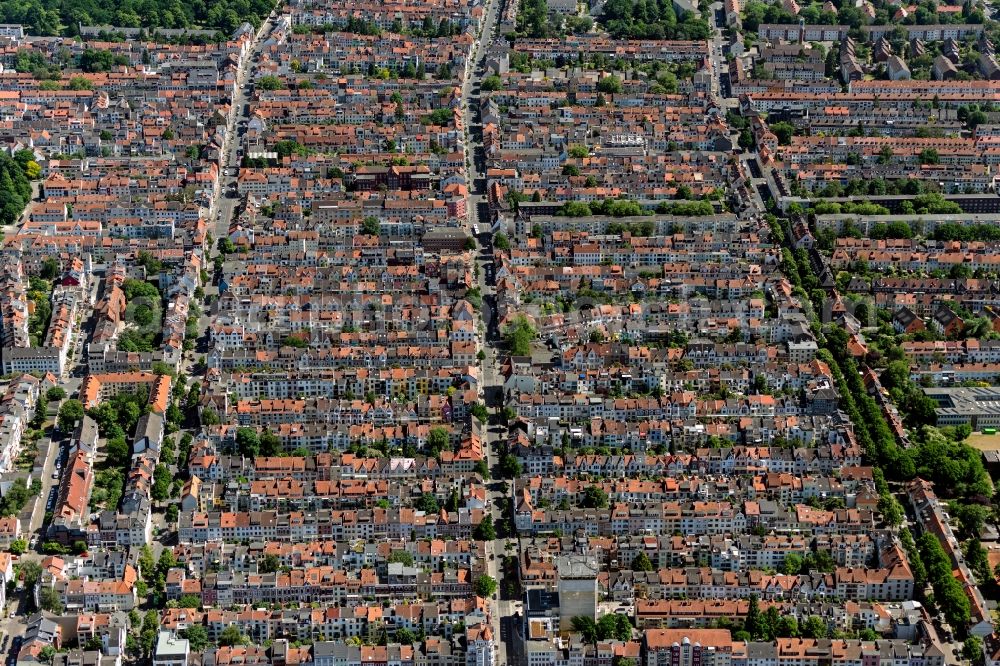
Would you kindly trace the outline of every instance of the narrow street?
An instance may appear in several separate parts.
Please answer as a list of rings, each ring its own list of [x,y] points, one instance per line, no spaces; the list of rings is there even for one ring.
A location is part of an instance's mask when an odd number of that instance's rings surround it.
[[[210,229],[212,244],[206,251],[208,270],[211,274],[211,260],[219,254],[215,244],[219,238],[229,235],[229,226],[239,201],[236,195],[241,155],[242,135],[245,131],[250,115],[249,101],[253,91],[253,82],[250,75],[281,14],[279,4],[266,19],[257,32],[247,56],[241,61],[234,86],[235,91],[227,121],[226,132],[219,163],[219,183],[210,209],[213,219]],[[184,353],[181,370],[185,376],[194,377],[194,364],[200,353],[196,350]],[[198,339],[202,339],[206,334],[211,321],[207,308],[203,308],[203,312],[198,321]],[[216,294],[214,285],[204,284],[206,294]]]
[[[479,247],[475,260],[477,264],[477,285],[484,301],[481,311],[485,358],[482,364],[482,380],[486,402],[491,412],[499,411],[502,401],[502,388],[499,377],[496,345],[498,336],[496,325],[494,268],[491,223],[486,212],[485,156],[483,152],[479,105],[482,80],[486,74],[485,59],[494,38],[502,0],[487,0],[484,22],[464,73],[462,86],[464,141],[469,189],[469,199],[467,203],[468,229],[478,239]],[[487,542],[487,573],[500,584],[492,617],[493,634],[497,649],[494,662],[500,666],[521,664],[508,649],[520,632],[519,601],[503,598],[503,561],[506,538]],[[489,467],[493,471],[499,463],[498,447],[504,428],[494,424],[486,429],[486,454]],[[492,517],[495,525],[502,519],[504,507],[511,499],[499,490],[504,484],[497,482],[490,485],[489,497]]]
[[[728,47],[728,42],[722,30],[725,26],[725,15],[722,2],[715,2],[709,7],[710,17],[709,22],[711,29],[710,51],[709,56],[712,68],[711,93],[714,102],[725,110],[735,108],[738,104],[738,100],[730,96],[729,83],[729,63],[725,52]]]
[[[469,188],[469,198],[467,207],[469,224],[474,234],[476,225],[490,222],[480,218],[481,205],[485,200],[485,156],[483,152],[479,107],[482,80],[485,74],[485,60],[495,35],[499,13],[503,0],[488,0],[483,25],[471,53],[469,63],[465,70],[462,87],[463,109],[463,126],[465,130],[465,147]]]
[[[258,61],[264,45],[270,36],[280,15],[277,7],[268,17],[258,31],[249,53],[240,63],[235,85],[235,92],[227,124],[225,141],[220,161],[220,181],[213,210],[215,217],[211,232],[214,240],[220,238],[228,234],[229,225],[238,200],[235,196],[235,190],[238,178],[241,155],[242,134],[250,117],[249,101],[253,91],[253,82],[250,77],[250,73]],[[217,252],[213,246],[209,251],[209,256],[214,256]]]

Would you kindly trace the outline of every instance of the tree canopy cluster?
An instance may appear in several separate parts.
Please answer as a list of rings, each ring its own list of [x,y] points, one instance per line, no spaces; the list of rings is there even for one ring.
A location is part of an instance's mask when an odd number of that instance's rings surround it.
[[[936,536],[926,531],[917,538],[917,545],[923,565],[926,569],[929,581],[934,588],[934,599],[949,624],[955,628],[965,627],[970,617],[970,602],[961,585],[953,575],[951,560]]]
[[[261,455],[270,457],[281,456],[284,451],[280,439],[269,430],[265,429],[262,433],[258,434],[255,428],[242,427],[237,429],[235,440],[237,449],[242,456],[249,458],[254,458]]]
[[[886,215],[890,213],[889,209],[883,206],[869,202],[833,202],[821,201],[815,205],[813,210],[817,215],[826,214],[843,214],[876,215]]]
[[[175,0],[117,0],[110,2],[103,0],[64,0],[58,3],[51,0],[12,0],[0,4],[0,23],[22,23],[32,34],[72,36],[78,34],[79,25],[95,25],[104,24],[130,28],[145,28],[151,32],[158,28],[178,29],[191,28],[217,29],[229,34],[246,20],[257,28],[272,9],[273,3],[266,0],[193,0],[186,2]]]
[[[636,217],[654,214],[646,210],[637,202],[626,199],[604,199],[606,200],[587,203],[576,201],[567,202],[558,210],[557,215],[569,217],[586,217],[594,215],[600,215],[612,217]],[[691,217],[704,216],[715,214],[715,209],[710,201],[691,201],[660,202],[655,209],[655,214]]]
[[[675,10],[672,0],[609,0],[604,6],[601,21],[612,37],[619,39],[664,39],[703,40],[708,39],[710,32],[708,24],[703,18],[694,13],[679,13]]]
[[[967,444],[957,432],[931,427],[935,420],[934,403],[911,380],[905,361],[891,362],[882,375],[883,386],[891,392],[910,426],[916,429],[910,448],[905,449],[899,445],[874,399],[868,394],[856,361],[847,352],[847,333],[842,328],[831,326],[823,330],[824,347],[816,357],[830,365],[840,396],[841,406],[856,425],[856,435],[869,463],[877,465],[876,486],[880,496],[879,508],[887,524],[899,524],[904,516],[898,502],[890,493],[882,470],[894,480],[904,481],[912,479],[918,475],[933,482],[941,494],[959,500],[975,502],[990,495],[990,483],[979,453]],[[822,293],[805,256],[797,258],[786,248],[782,256],[786,271],[794,286],[810,294]]]
[[[18,515],[31,497],[38,494],[38,490],[35,486],[29,487],[24,478],[18,478],[13,483],[8,491],[0,500],[0,516],[7,517]]]
[[[0,154],[0,224],[7,225],[15,223],[30,200],[32,191],[30,181],[40,176],[41,170],[38,164],[34,160],[34,153],[28,149],[16,152],[13,158],[7,155]]]
[[[127,56],[120,54],[114,54],[107,50],[86,49],[79,57],[79,68],[85,72],[90,73],[107,72],[111,70],[115,67],[129,65],[129,60]]]
[[[522,316],[517,318],[504,332],[503,336],[513,356],[523,356],[530,355],[531,351],[531,342],[536,336],[536,332],[534,328],[528,320]]]
[[[109,439],[119,437],[123,438],[130,437],[134,431],[139,419],[148,409],[148,397],[138,392],[123,391],[102,402],[88,411],[88,415],[97,422],[100,435]]]
[[[1000,241],[1000,227],[991,224],[963,225],[948,223],[936,226],[930,236],[936,241],[984,241],[993,242]]]
[[[540,38],[560,36],[567,33],[584,34],[592,28],[593,22],[590,17],[570,16],[561,18],[549,12],[546,0],[522,0],[520,4],[517,19],[517,34],[533,38]]]
[[[572,618],[572,629],[581,634],[584,641],[593,644],[599,641],[610,640],[629,641],[632,637],[632,626],[628,616],[617,614],[603,615],[596,623],[590,616],[576,616]]]

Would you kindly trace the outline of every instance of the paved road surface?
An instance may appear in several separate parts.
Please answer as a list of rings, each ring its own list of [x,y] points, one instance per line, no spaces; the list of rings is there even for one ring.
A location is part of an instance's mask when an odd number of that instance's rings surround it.
[[[263,47],[275,26],[280,15],[276,9],[265,21],[257,33],[248,55],[242,62],[237,74],[235,86],[236,91],[227,123],[225,143],[220,162],[220,187],[216,197],[216,204],[213,208],[216,212],[212,233],[215,240],[227,235],[230,221],[238,200],[227,196],[231,186],[236,185],[240,158],[238,154],[242,138],[239,133],[241,121],[249,121],[249,103],[253,90],[253,82],[250,77],[251,71],[260,55]],[[213,257],[216,252],[214,246],[210,251]]]
[[[479,123],[479,90],[484,73],[484,65],[489,46],[493,41],[502,0],[487,0],[483,25],[463,76],[462,84],[464,140],[470,197],[467,203],[469,232],[474,233],[477,225],[488,226],[489,220],[480,217],[485,197],[484,156],[481,141],[482,129]],[[513,646],[516,605],[512,600],[499,599],[499,593],[492,614],[492,629],[497,648],[495,663],[499,666],[519,664],[521,660],[512,658],[521,651],[507,649]],[[488,233],[479,238],[481,247],[476,259],[478,266],[478,285],[483,298],[483,330],[487,340],[493,340],[496,334],[494,309],[495,295],[492,277],[492,247]],[[494,347],[487,346],[482,379],[488,405],[496,404],[499,381]],[[503,561],[505,540],[487,542],[487,573],[502,584],[501,567]],[[499,439],[498,434],[488,429],[486,439],[486,457],[491,470],[499,463],[496,448]],[[495,524],[501,519],[504,505],[509,499],[491,488],[489,495],[491,514]]]

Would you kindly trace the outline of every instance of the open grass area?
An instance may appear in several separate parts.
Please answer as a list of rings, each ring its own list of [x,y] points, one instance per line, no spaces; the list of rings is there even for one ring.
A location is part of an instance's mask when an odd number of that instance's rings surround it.
[[[1000,433],[994,434],[983,434],[976,432],[968,437],[967,442],[973,447],[981,451],[991,451],[1000,450]]]

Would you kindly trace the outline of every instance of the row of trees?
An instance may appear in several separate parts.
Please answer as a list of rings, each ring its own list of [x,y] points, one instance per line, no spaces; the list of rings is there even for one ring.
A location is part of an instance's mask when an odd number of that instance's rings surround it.
[[[145,28],[151,31],[157,28],[201,28],[218,29],[228,34],[246,20],[257,28],[274,6],[269,0],[191,0],[184,2],[177,0],[117,0],[113,2],[103,2],[99,0],[64,0],[60,2],[49,0],[11,0],[0,4],[0,23],[22,23],[32,34],[72,36],[78,34],[78,26],[105,24],[130,28]]]
[[[1000,227],[990,224],[963,225],[949,223],[936,226],[930,235],[934,240],[943,241],[984,241],[993,242],[1000,241]]]
[[[979,454],[962,440],[963,434],[922,425],[934,420],[933,406],[912,398],[915,393],[924,396],[912,383],[907,373],[892,364],[882,375],[883,381],[891,391],[895,391],[908,420],[918,428],[910,449],[902,449],[888,427],[877,404],[868,394],[856,364],[846,349],[847,333],[838,327],[828,327],[823,332],[824,347],[817,356],[830,365],[836,382],[842,405],[856,427],[856,433],[869,461],[877,466],[875,480],[880,497],[879,508],[888,524],[901,524],[903,515],[898,502],[890,493],[882,470],[899,480],[908,480],[918,475],[933,482],[941,494],[972,501],[990,494],[990,484]],[[934,587],[934,597],[926,601],[936,604],[951,626],[960,631],[966,627],[970,616],[969,599],[953,575],[951,561],[937,537],[930,533],[923,533],[915,543],[905,528],[900,537],[910,559],[918,589],[926,579]],[[815,289],[815,278],[808,269],[808,262],[799,260],[786,251],[784,259],[791,280],[798,288],[808,288],[814,299],[823,295]],[[978,569],[983,569],[981,547],[975,539],[966,547]],[[970,511],[970,521],[984,512]]]
[[[576,201],[567,202],[557,211],[558,215],[569,217],[586,217],[594,215],[601,215],[619,218],[624,217],[650,216],[654,212],[647,211],[637,202],[625,199],[606,199],[602,201],[589,203]],[[716,211],[710,201],[692,201],[660,202],[655,209],[655,213],[662,215],[691,216],[689,217],[713,215]],[[651,235],[651,232],[642,235]]]
[[[979,454],[964,442],[940,430],[929,426],[935,420],[934,405],[912,382],[901,364],[891,364],[882,375],[885,388],[893,392],[910,425],[917,428],[912,448],[902,449],[887,424],[878,405],[866,390],[857,363],[847,352],[847,333],[839,327],[831,326],[822,330],[825,348],[820,350],[819,358],[829,364],[836,380],[842,406],[855,424],[857,437],[870,461],[885,470],[893,479],[906,481],[918,475],[933,481],[945,496],[961,498],[988,497],[990,490],[989,480]],[[783,254],[783,262],[793,283],[815,298],[823,298],[805,256],[795,257],[787,249]],[[883,513],[888,522],[897,523],[903,517],[898,505],[884,488],[882,493],[887,505]]]
[[[877,404],[868,393],[854,359],[846,352],[847,334],[843,329],[834,326],[823,329],[820,339],[825,348],[819,350],[817,358],[828,364],[836,384],[841,406],[855,425],[855,433],[859,443],[869,460],[896,470],[895,459],[903,455]],[[786,246],[782,252],[783,269],[796,290],[812,299],[815,307],[820,307],[826,294],[818,288],[818,280],[811,270],[809,260],[804,250],[799,250],[797,256]],[[903,509],[891,494],[883,480],[878,489],[880,493],[880,506],[884,520],[891,525],[902,523]],[[785,245],[787,238],[777,221],[771,219],[772,232],[777,242]],[[812,323],[818,331],[818,320]]]
[[[15,223],[19,218],[24,208],[31,199],[32,190],[30,181],[39,178],[41,174],[41,168],[34,160],[34,153],[29,150],[17,151],[13,157],[0,153],[0,224],[7,225]]]
[[[633,627],[628,616],[620,614],[603,615],[598,621],[588,616],[576,616],[571,619],[573,630],[580,633],[586,642],[595,644],[599,641],[609,640],[630,641],[633,633]]]
[[[601,21],[612,37],[619,39],[663,39],[704,40],[709,38],[710,34],[709,26],[705,19],[693,12],[676,12],[672,0],[609,0],[604,6]]]
[[[811,211],[817,215],[830,214],[855,214],[868,216],[873,215],[887,215],[890,213],[889,209],[883,206],[869,202],[835,202],[821,201],[816,204]]]
[[[929,581],[934,588],[934,599],[948,623],[955,629],[965,628],[970,618],[970,602],[961,585],[953,574],[951,561],[937,537],[926,531],[917,538],[917,547]]]

